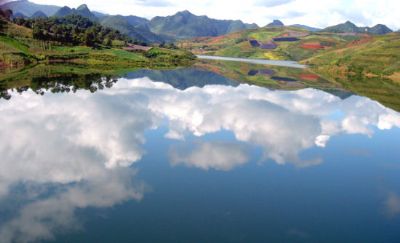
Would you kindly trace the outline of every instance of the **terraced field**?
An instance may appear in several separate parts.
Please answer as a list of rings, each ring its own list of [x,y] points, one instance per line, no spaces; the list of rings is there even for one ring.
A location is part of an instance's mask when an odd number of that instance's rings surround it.
[[[315,33],[298,28],[288,27],[282,28],[263,28],[252,30],[247,30],[227,35],[216,37],[205,37],[182,41],[178,43],[179,46],[187,49],[196,54],[213,55],[235,57],[257,58],[275,60],[293,60],[298,61],[303,60],[330,49],[336,49],[344,46],[352,41],[357,41],[362,40],[366,36],[358,35],[346,35],[327,33]]]

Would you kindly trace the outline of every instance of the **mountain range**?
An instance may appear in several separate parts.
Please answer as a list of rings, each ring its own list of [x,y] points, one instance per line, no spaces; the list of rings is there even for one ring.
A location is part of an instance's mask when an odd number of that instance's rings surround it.
[[[33,3],[27,0],[17,0],[6,4],[1,7],[13,10],[15,17],[34,17],[53,16],[62,17],[73,14],[80,15],[99,22],[104,25],[118,30],[124,34],[143,42],[169,42],[178,39],[191,38],[203,36],[215,36],[222,35],[241,30],[259,27],[255,24],[246,24],[239,20],[219,20],[210,18],[206,16],[198,16],[193,14],[186,10],[177,13],[171,16],[161,17],[155,17],[150,20],[135,16],[110,15],[92,11],[84,4],[75,9],[67,6],[62,7],[51,5],[45,5]]]
[[[11,9],[14,13],[15,14],[20,14],[24,16],[30,17],[38,11],[42,11],[47,16],[51,16],[55,14],[60,8],[59,6],[49,5],[38,4],[31,2],[27,0],[19,0],[15,1],[9,2],[2,6],[3,8],[7,9]]]
[[[344,33],[365,33],[379,35],[385,34],[393,32],[393,31],[386,26],[381,24],[376,25],[372,27],[360,27],[356,26],[353,22],[348,21],[347,22],[326,28],[322,30],[323,32]]]
[[[73,14],[83,16],[93,21],[97,21],[103,25],[118,30],[122,33],[142,42],[153,43],[172,42],[180,39],[188,39],[198,37],[213,37],[223,35],[242,30],[260,28],[255,24],[247,24],[239,20],[219,20],[210,18],[206,16],[197,16],[186,10],[182,11],[170,16],[163,17],[159,16],[155,17],[150,20],[135,16],[110,15],[90,10],[85,3],[77,8],[71,8],[67,6],[62,7],[51,5],[46,5],[33,3],[27,0],[16,0],[5,4],[1,8],[11,9],[14,13],[14,17],[25,17],[38,18],[48,16],[53,16],[62,17]],[[387,26],[379,24],[373,27],[359,27],[348,21],[348,22],[320,30],[320,29],[304,25],[290,25],[293,27],[301,28],[312,32],[319,31],[339,33],[353,33],[384,34],[392,32]],[[279,20],[275,20],[265,27],[282,27],[285,25]]]
[[[149,25],[150,29],[154,32],[158,34],[164,34],[172,37],[176,36],[180,39],[184,39],[196,37],[209,36],[217,36],[226,34],[246,29],[253,29],[259,27],[255,24],[246,24],[239,20],[220,20],[212,19],[206,16],[197,16],[186,10],[176,13],[175,15],[164,17],[156,17],[150,20]]]

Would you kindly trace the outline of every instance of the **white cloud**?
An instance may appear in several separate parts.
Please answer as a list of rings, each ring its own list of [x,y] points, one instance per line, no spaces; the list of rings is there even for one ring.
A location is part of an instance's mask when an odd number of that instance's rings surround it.
[[[324,1],[316,0],[250,0],[245,2],[237,0],[216,0],[212,1],[186,0],[172,0],[168,1],[162,0],[139,0],[135,1],[125,0],[106,1],[86,0],[32,0],[35,2],[40,3],[62,5],[68,5],[75,7],[83,3],[87,3],[91,9],[103,12],[115,14],[136,15],[149,18],[156,16],[162,16],[171,15],[178,11],[187,9],[198,15],[207,15],[214,18],[221,19],[241,19],[249,23],[255,22],[262,26],[266,25],[277,17],[287,24],[304,24],[317,27],[324,27],[342,22],[350,20],[360,25],[374,25],[380,23],[386,24],[390,27],[396,30],[400,28],[397,11],[393,11],[400,8],[400,2],[395,0],[326,0]]]
[[[245,147],[239,144],[234,143],[222,142],[204,142],[197,144],[195,144],[194,148],[184,147],[173,147],[170,151],[169,157],[172,165],[186,164],[187,166],[199,168],[205,170],[213,169],[217,170],[228,171],[240,165],[247,163],[249,159],[248,153]]]

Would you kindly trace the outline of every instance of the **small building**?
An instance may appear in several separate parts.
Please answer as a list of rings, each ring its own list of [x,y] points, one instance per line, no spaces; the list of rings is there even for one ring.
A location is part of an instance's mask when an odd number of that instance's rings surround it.
[[[152,47],[139,45],[132,44],[128,44],[128,46],[123,48],[123,50],[133,52],[146,52],[152,49]]]

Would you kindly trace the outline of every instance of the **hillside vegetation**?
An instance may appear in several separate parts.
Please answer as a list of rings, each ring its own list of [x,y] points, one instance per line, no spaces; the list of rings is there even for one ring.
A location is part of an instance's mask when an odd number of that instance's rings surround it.
[[[117,31],[103,27],[90,21],[80,16],[68,16],[68,17],[33,20],[26,20],[21,26],[2,19],[3,23],[0,33],[0,67],[19,67],[41,63],[67,62],[74,63],[96,65],[105,65],[143,67],[160,67],[188,65],[195,58],[190,52],[183,50],[152,47],[145,51],[127,51],[123,49],[129,39]]]
[[[243,31],[217,37],[208,37],[198,38],[190,40],[186,40],[179,42],[178,46],[185,48],[197,54],[237,57],[256,58],[276,60],[292,60],[299,61],[313,56],[323,51],[340,47],[351,41],[360,39],[362,36],[352,35],[340,35],[329,33],[317,33],[294,27],[267,27],[263,28]],[[273,41],[277,38],[291,38],[295,41]],[[252,41],[257,43],[252,45]]]
[[[391,33],[383,35],[372,35],[356,33],[344,33],[310,32],[301,28],[289,27],[268,27],[259,29],[242,31],[217,37],[208,37],[198,38],[178,42],[178,46],[191,51],[196,54],[236,57],[255,58],[277,60],[292,60],[302,62],[309,65],[316,72],[333,77],[361,76],[386,78],[394,81],[399,82],[400,58],[400,33]]]
[[[387,35],[371,37],[368,41],[361,43],[351,43],[343,47],[321,53],[303,61],[305,63],[311,65],[313,69],[321,73],[329,76],[354,78],[367,77],[385,78],[390,79],[400,84],[400,33],[393,33]]]

